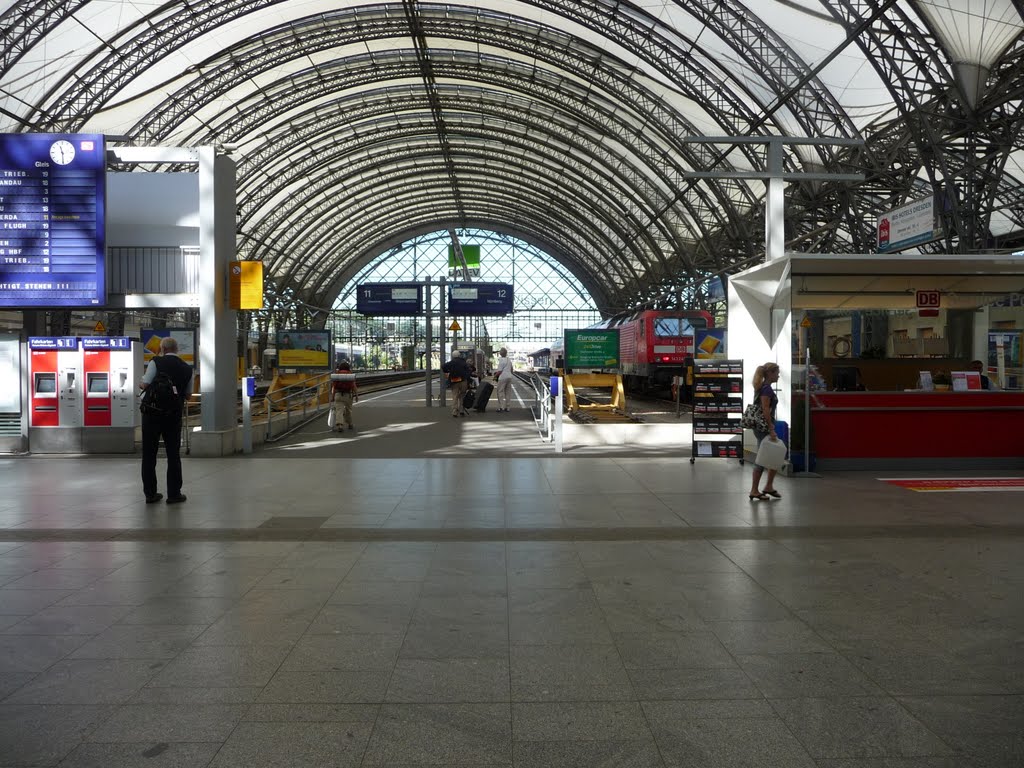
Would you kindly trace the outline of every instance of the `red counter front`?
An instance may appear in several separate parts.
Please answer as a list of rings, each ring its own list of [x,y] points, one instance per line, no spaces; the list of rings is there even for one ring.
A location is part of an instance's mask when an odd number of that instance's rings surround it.
[[[957,466],[957,460],[964,460],[962,466],[985,466],[988,459],[993,466],[1024,466],[1024,392],[816,392],[811,405],[812,449],[821,468],[881,468],[912,465],[928,466],[927,460],[934,460],[934,466]],[[804,409],[803,393],[794,393],[793,410]]]

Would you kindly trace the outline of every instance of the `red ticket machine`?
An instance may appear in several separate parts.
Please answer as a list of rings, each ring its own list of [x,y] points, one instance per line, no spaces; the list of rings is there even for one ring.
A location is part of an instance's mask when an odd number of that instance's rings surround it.
[[[142,369],[140,345],[125,337],[83,337],[81,341],[83,350],[84,406],[83,450],[87,452],[130,453],[135,450],[135,428],[138,417],[137,399],[138,385],[138,372]]]
[[[29,337],[29,393],[30,403],[29,426],[29,449],[34,452],[81,452],[83,412],[82,405],[82,361],[78,338],[74,337]]]

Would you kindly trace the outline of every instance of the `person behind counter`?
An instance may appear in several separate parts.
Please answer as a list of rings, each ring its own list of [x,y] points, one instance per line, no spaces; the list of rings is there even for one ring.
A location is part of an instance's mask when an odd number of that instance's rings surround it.
[[[972,360],[969,366],[969,370],[979,373],[981,382],[981,388],[984,390],[997,390],[1000,388],[987,376],[984,364],[981,360]]]

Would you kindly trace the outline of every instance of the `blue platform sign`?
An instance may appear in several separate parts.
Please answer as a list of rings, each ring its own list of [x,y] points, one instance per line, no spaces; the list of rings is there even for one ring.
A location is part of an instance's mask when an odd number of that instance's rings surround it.
[[[128,337],[82,337],[81,341],[83,350],[130,350],[132,338]]]
[[[77,350],[79,342],[78,337],[29,337],[28,344],[30,349],[47,350]]]
[[[105,268],[105,148],[104,136],[94,134],[0,134],[0,307],[83,307],[104,305],[106,301]]]
[[[512,284],[494,283],[449,283],[447,311],[452,316],[494,316],[513,313],[513,288]]]
[[[422,314],[422,286],[417,283],[364,283],[357,286],[357,312],[367,315],[414,316]]]

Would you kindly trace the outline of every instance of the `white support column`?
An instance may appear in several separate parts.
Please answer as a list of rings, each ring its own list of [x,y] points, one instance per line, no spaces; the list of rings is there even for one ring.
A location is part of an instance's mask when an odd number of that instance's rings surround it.
[[[237,421],[235,392],[237,313],[227,307],[227,286],[229,262],[235,259],[235,227],[236,209],[235,186],[235,161],[226,155],[217,155],[213,146],[199,147],[200,280],[199,291],[200,326],[199,332],[200,372],[200,390],[202,394],[201,433],[195,436],[192,452],[198,455],[224,455],[234,452]]]
[[[785,212],[784,192],[786,183],[783,177],[783,143],[778,140],[769,140],[767,147],[767,169],[768,173],[765,218],[766,261],[774,261],[783,257],[785,250],[785,234],[784,230]]]

